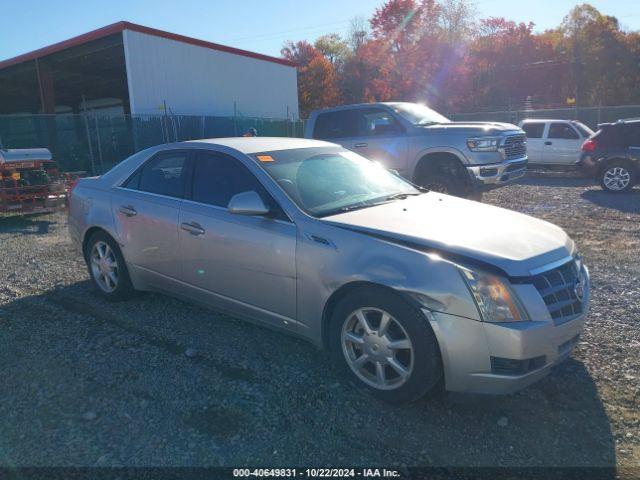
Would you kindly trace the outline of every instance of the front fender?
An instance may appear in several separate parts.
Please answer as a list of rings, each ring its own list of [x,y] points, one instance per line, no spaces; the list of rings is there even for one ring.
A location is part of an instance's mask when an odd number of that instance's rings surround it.
[[[455,265],[451,262],[442,258],[360,233],[317,222],[313,229],[313,234],[309,231],[305,234],[302,227],[299,231],[296,260],[297,268],[297,306],[300,334],[321,346],[323,326],[323,312],[332,296],[346,285],[363,282],[384,286],[407,295],[423,307],[431,310],[479,320],[479,315],[474,302]],[[326,243],[319,242],[313,238],[326,239]]]
[[[455,147],[445,145],[436,146],[423,148],[420,148],[413,157],[413,163],[412,168],[414,169],[418,162],[427,155],[434,153],[449,153],[457,157],[463,165],[469,165],[473,162],[465,155],[463,151]]]

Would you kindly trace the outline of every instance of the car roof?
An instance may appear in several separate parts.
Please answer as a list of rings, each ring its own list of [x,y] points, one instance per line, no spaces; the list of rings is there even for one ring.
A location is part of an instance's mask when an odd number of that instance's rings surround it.
[[[230,137],[228,138],[218,138],[195,140],[188,141],[187,143],[202,143],[210,145],[218,145],[234,149],[245,154],[283,150],[307,148],[336,146],[336,144],[323,141],[297,138],[281,137]]]
[[[395,105],[401,104],[416,103],[414,102],[369,102],[367,103],[349,104],[317,109],[310,113],[316,114],[342,110],[349,109],[362,108],[380,106],[387,106],[392,107]]]
[[[521,123],[525,123],[529,122],[533,123],[554,122],[569,122],[567,123],[579,122],[579,120],[571,119],[562,119],[542,118],[529,118],[521,120]]]

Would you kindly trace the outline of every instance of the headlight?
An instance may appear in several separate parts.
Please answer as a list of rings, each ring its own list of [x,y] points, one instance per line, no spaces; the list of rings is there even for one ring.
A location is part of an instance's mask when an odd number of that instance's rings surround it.
[[[463,278],[470,290],[480,311],[483,320],[489,322],[508,322],[525,321],[529,319],[525,310],[510,287],[508,283],[496,276],[488,273],[471,270],[466,268],[460,267],[460,271]]]
[[[472,151],[497,151],[499,146],[500,138],[498,137],[483,137],[479,138],[472,138],[467,140],[467,144],[468,148]]]

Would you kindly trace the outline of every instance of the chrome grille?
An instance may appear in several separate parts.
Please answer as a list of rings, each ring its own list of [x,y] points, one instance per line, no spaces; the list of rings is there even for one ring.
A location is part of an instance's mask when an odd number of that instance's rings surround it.
[[[533,277],[533,283],[543,299],[553,320],[557,324],[563,323],[570,320],[583,312],[583,304],[582,299],[577,297],[576,287],[579,283],[580,270],[576,261],[571,261],[559,267],[537,275]]]
[[[526,135],[512,135],[507,137],[506,138],[503,147],[505,154],[506,159],[513,159],[522,157],[526,155]]]

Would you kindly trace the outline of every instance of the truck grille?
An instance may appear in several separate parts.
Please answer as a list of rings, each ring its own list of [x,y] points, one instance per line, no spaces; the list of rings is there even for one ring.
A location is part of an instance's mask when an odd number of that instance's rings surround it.
[[[503,147],[505,154],[506,159],[511,159],[518,158],[522,157],[526,155],[526,135],[512,135],[507,137],[506,138]]]
[[[533,284],[542,297],[552,318],[556,324],[560,324],[570,320],[583,312],[583,303],[582,298],[584,286],[581,281],[580,269],[576,261],[571,261],[559,267],[537,275],[533,277]]]

